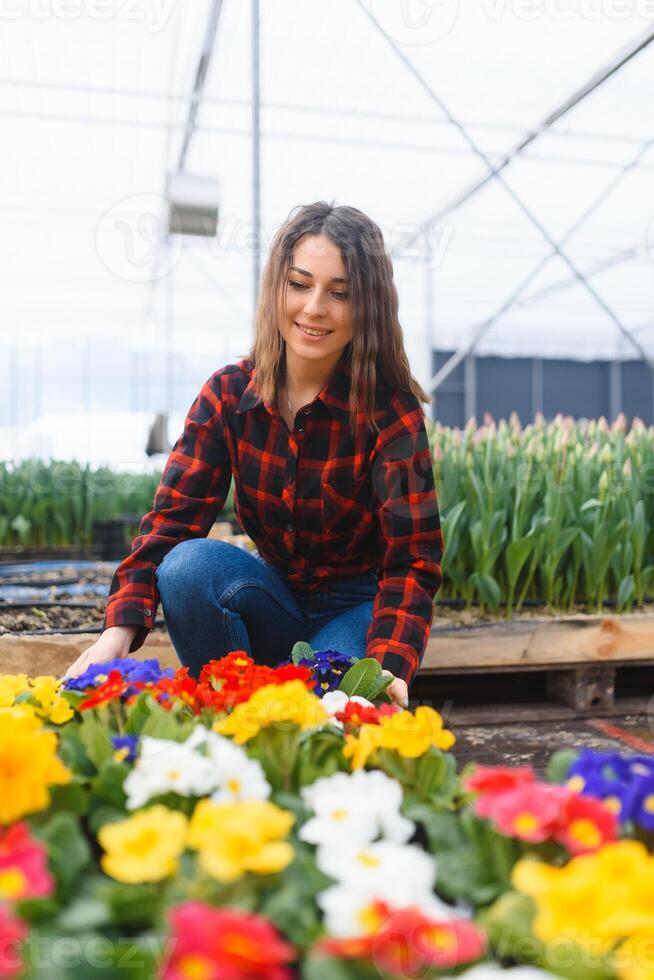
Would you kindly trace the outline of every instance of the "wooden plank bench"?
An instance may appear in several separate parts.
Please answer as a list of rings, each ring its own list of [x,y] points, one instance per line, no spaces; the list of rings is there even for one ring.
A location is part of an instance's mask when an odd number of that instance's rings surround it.
[[[618,616],[579,615],[558,618],[503,621],[499,623],[460,627],[437,626],[432,630],[421,668],[412,688],[412,700],[433,703],[438,707],[448,706],[450,721],[471,724],[541,718],[558,719],[647,711],[654,689],[654,614],[636,614]]]

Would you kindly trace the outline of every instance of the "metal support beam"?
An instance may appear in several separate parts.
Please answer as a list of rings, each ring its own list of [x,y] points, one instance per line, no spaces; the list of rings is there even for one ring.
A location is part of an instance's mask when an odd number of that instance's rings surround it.
[[[253,284],[252,329],[254,329],[254,322],[258,299],[260,279],[261,251],[261,186],[260,163],[260,21],[259,0],[251,0],[252,63],[252,202],[254,239],[253,246]]]
[[[531,381],[532,411],[532,420],[535,420],[536,415],[539,411],[544,414],[544,395],[543,372],[543,358],[534,357],[532,360],[532,377]]]
[[[218,25],[222,8],[223,0],[213,0],[208,19],[199,60],[197,65],[185,129],[177,165],[177,170],[181,171],[185,169],[185,165],[192,138],[196,129],[197,116],[204,89],[213,52]]]
[[[609,421],[613,423],[622,408],[621,361],[616,357],[610,362],[609,369]]]
[[[637,42],[620,51],[604,68],[593,74],[589,80],[563,102],[494,166],[484,154],[483,159],[489,169],[482,177],[472,183],[462,192],[432,215],[415,230],[400,240],[394,249],[393,254],[399,253],[412,245],[420,234],[467,201],[485,186],[540,136],[654,41],[654,28],[650,27],[640,37]],[[438,104],[451,123],[462,133],[467,142],[471,142],[466,129],[453,118],[447,109],[427,85],[409,60],[396,46],[372,15],[366,9],[360,0],[355,0],[366,13],[393,48]]]
[[[433,392],[469,353],[473,351],[484,334],[507,312],[516,305],[517,301],[529,284],[536,279],[541,271],[555,254],[567,260],[562,248],[622,181],[627,173],[636,167],[641,158],[648,152],[654,140],[649,140],[641,146],[638,152],[620,171],[582,213],[569,228],[559,243],[544,256],[513,291],[508,298],[494,314],[479,324],[472,338],[465,343],[440,369],[431,380],[428,390]],[[623,325],[611,311],[611,317],[618,327],[620,335],[635,348],[641,358],[654,370],[654,365],[641,344]],[[597,295],[586,279],[584,273],[578,271],[568,259],[567,263],[573,270],[572,283],[581,282],[597,299]],[[601,301],[602,308],[610,309]]]
[[[464,367],[464,422],[466,425],[470,417],[477,417],[477,395],[476,372],[476,358],[474,354],[470,354],[465,358]]]
[[[487,172],[471,193],[475,192],[492,178],[496,179],[549,245],[553,254],[557,254],[569,268],[579,283],[588,292],[625,338],[630,341],[650,367],[654,367],[643,348],[628,332],[617,315],[589,283],[534,213],[506,181],[501,171],[518,152],[522,152],[540,133],[536,132],[521,143],[498,167],[494,166],[488,156],[479,146],[463,125],[455,118],[447,106],[361,1],[356,0],[359,7],[364,12],[419,83],[475,153],[486,164]],[[637,44],[624,51],[606,68],[597,74],[544,121],[547,126],[551,125],[648,46],[654,39],[654,28],[648,28]],[[438,385],[474,346],[498,315],[478,328],[472,345],[468,344],[464,350],[459,350],[431,381],[428,390],[434,391]],[[501,313],[510,307],[519,294],[514,291],[511,302],[504,304]],[[424,233],[434,219],[420,225],[419,231]],[[460,198],[455,206],[464,202]],[[643,153],[642,146],[639,155]],[[472,195],[468,194],[466,200]]]

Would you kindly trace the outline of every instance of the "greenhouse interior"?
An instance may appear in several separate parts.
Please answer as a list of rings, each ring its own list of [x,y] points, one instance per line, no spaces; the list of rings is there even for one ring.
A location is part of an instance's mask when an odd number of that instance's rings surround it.
[[[24,0],[0,2],[1,254],[0,411],[0,976],[26,980],[494,980],[654,980],[654,0]]]

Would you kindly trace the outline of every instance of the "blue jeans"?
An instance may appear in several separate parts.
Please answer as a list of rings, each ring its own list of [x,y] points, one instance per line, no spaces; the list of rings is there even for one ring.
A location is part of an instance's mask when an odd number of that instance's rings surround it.
[[[309,595],[300,593],[288,581],[286,572],[275,569],[261,557],[222,541],[201,538],[186,540],[171,549],[157,568],[157,585],[169,634],[180,661],[196,677],[204,663],[238,649],[245,650],[256,662],[273,666],[289,657],[296,641],[308,641],[315,650],[333,649],[358,659],[365,655],[366,637],[372,618],[373,601],[378,587],[378,575],[372,572],[326,582],[323,590]]]

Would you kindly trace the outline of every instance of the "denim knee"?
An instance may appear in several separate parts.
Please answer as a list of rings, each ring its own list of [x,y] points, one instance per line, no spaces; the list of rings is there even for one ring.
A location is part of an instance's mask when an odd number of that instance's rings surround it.
[[[163,599],[168,594],[192,593],[206,596],[208,591],[217,601],[242,567],[244,553],[241,549],[227,542],[204,538],[193,538],[179,543],[166,555],[156,570],[157,587]]]

